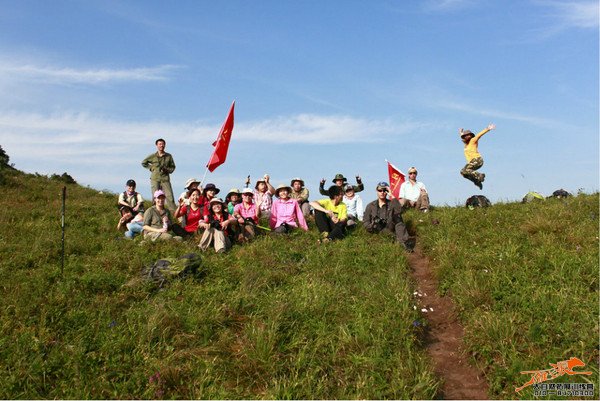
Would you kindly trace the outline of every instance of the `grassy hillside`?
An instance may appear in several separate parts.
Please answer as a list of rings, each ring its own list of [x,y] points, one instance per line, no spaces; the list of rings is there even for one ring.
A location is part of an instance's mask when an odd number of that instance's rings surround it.
[[[0,248],[0,398],[400,398],[433,399],[440,384],[419,341],[422,318],[413,308],[413,288],[404,253],[393,244],[359,230],[343,241],[317,247],[317,229],[284,237],[262,237],[225,255],[203,253],[204,275],[174,282],[160,290],[140,278],[141,268],[157,259],[198,251],[194,243],[149,243],[121,240],[116,230],[116,194],[104,194],[72,184],[68,185],[66,261],[61,275],[60,180],[9,171],[1,185]],[[513,389],[530,379],[519,371],[549,368],[549,364],[575,356],[581,358],[595,375],[568,377],[567,382],[598,381],[598,194],[536,204],[509,204],[473,211],[462,208],[438,208],[427,215],[408,213],[407,218],[436,266],[442,293],[451,294],[461,313],[472,361],[485,369],[493,398],[533,398],[529,388],[517,396]]]
[[[430,220],[416,223],[420,241],[436,266],[436,273],[440,281],[440,292],[451,294],[459,309],[466,333],[465,342],[474,360],[486,371],[492,395],[502,398],[515,398],[515,388],[525,383],[531,376],[521,375],[519,371],[549,369],[551,364],[577,356],[588,365],[582,370],[593,370],[594,376],[574,376],[554,382],[594,382],[598,396],[599,276],[599,243],[598,194],[584,195],[562,200],[550,199],[540,203],[520,204],[499,204],[486,209],[444,208],[436,209],[434,216],[440,224],[430,224]],[[521,398],[534,398],[531,388],[522,390]]]
[[[139,278],[141,267],[161,257],[178,256],[197,249],[194,243],[148,244],[117,239],[115,196],[68,184],[66,260],[63,275],[60,270],[60,181],[17,173],[2,188],[0,227],[0,272],[3,277],[0,298],[0,398],[432,398],[439,386],[412,325],[419,317],[413,309],[405,255],[396,245],[360,232],[341,242],[318,247],[316,230],[287,237],[263,237],[248,246],[236,247],[225,256],[207,252],[204,259],[205,277],[176,281],[160,290]]]

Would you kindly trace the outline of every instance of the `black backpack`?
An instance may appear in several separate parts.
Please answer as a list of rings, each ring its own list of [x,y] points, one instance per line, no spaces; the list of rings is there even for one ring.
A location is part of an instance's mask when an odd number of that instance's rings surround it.
[[[572,196],[573,195],[563,189],[559,189],[559,190],[554,191],[551,196],[558,199],[565,198]]]
[[[488,198],[482,195],[473,195],[466,200],[465,206],[469,208],[470,209],[472,209],[476,207],[488,207],[492,205]]]

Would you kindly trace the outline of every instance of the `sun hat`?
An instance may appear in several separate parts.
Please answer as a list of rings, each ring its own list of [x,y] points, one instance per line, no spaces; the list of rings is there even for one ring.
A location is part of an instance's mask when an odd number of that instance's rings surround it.
[[[135,180],[131,179],[129,179],[128,181],[127,179],[126,185],[129,186],[135,187],[136,185],[136,184]]]
[[[204,187],[203,192],[204,195],[208,190],[214,190],[216,196],[220,191],[213,183],[209,183]]]
[[[250,188],[246,188],[242,189],[241,193],[242,195],[246,194],[252,196],[254,196],[254,193],[252,189]]]
[[[257,180],[255,185],[255,189],[258,190],[258,184],[262,182],[266,184],[266,180],[265,180],[261,178],[262,179]]]
[[[279,184],[275,190],[275,196],[279,197],[279,191],[283,189],[285,189],[290,193],[292,192],[292,188],[289,186],[284,184]]]
[[[298,181],[299,182],[300,182],[302,187],[306,186],[305,185],[304,182],[301,178],[295,177],[297,178],[293,178],[290,183],[290,186],[293,186],[294,182]]]
[[[212,205],[214,203],[218,203],[222,204],[224,203],[222,199],[220,198],[215,198],[211,199],[209,203]]]
[[[155,199],[161,196],[166,197],[165,193],[162,190],[158,189],[160,190],[156,190],[153,195],[154,199]]]
[[[201,182],[194,178],[191,178],[187,180],[185,184],[185,189],[189,189],[189,188],[193,183],[197,183],[200,184],[200,183]]]
[[[226,197],[226,199],[231,198],[229,197],[233,194],[241,195],[241,193],[238,188],[234,188],[230,189]]]
[[[336,174],[333,180],[331,181],[335,183],[338,180],[343,180],[344,184],[347,180],[343,175],[344,174],[338,173],[340,174]]]
[[[472,131],[468,130],[464,130],[460,133],[460,137],[463,138],[468,135],[474,135]]]

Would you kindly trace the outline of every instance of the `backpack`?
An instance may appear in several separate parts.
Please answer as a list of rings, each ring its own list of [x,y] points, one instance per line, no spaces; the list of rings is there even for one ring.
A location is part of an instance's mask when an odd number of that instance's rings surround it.
[[[488,198],[482,195],[473,195],[466,200],[465,206],[469,208],[470,209],[472,209],[476,207],[488,207],[492,205]]]
[[[545,200],[545,198],[540,194],[536,192],[532,191],[530,191],[523,197],[522,202],[523,203],[527,203],[540,200]]]
[[[553,197],[558,199],[565,198],[572,196],[573,195],[563,189],[559,189],[559,190],[554,191],[550,197]]]
[[[184,278],[189,276],[198,274],[198,271],[201,265],[201,255],[194,253],[190,253],[177,258],[167,258],[158,260],[151,265],[145,267],[142,271],[142,276],[147,279],[156,283],[161,287],[167,282],[176,278]]]

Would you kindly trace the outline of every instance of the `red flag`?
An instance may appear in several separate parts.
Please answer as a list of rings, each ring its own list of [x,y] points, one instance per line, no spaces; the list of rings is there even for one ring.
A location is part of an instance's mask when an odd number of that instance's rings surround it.
[[[391,192],[391,196],[397,199],[401,198],[399,195],[401,185],[405,180],[405,175],[398,169],[388,161],[386,159],[388,166],[388,170],[390,185]]]
[[[211,173],[219,166],[225,162],[232,133],[234,125],[234,112],[235,100],[232,104],[227,117],[220,131],[218,138],[213,144],[215,148],[213,153],[206,167]]]

